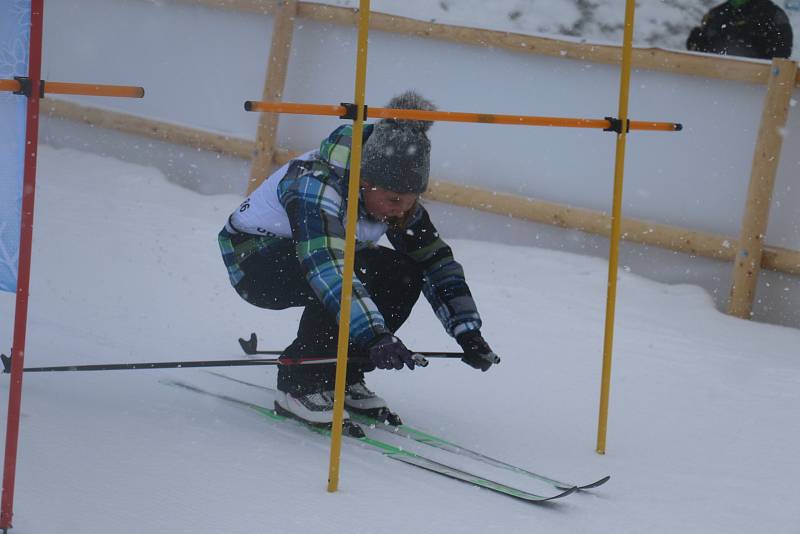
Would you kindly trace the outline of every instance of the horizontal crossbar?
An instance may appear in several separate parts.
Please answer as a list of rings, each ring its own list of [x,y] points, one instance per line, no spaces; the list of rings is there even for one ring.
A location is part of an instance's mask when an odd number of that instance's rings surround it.
[[[368,112],[369,118],[400,119],[514,125],[563,127],[609,129],[613,128],[614,123],[607,119],[590,119],[491,114],[459,112],[417,110],[369,107]],[[280,102],[246,101],[244,106],[247,111],[335,116],[342,117],[347,115],[347,108],[343,105],[324,105]],[[678,123],[664,122],[630,121],[629,130],[672,131],[682,130],[682,125]]]
[[[43,87],[44,93],[55,94],[67,94],[96,96],[119,97],[142,98],[145,92],[144,88],[135,86],[104,85],[98,84],[86,84],[62,82],[55,82],[43,81]],[[23,90],[24,84],[19,80],[15,79],[9,80],[5,79],[0,81],[0,91],[8,91],[19,92]]]

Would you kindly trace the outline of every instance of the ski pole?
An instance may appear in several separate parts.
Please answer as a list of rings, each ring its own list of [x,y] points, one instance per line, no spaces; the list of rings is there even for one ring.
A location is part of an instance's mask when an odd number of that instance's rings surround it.
[[[274,359],[213,360],[193,361],[151,362],[112,364],[70,365],[60,366],[36,367],[23,368],[24,372],[80,371],[134,370],[176,368],[214,367],[231,366],[280,365],[298,365],[331,363],[335,362],[335,358],[309,358],[291,361],[282,361],[276,358]],[[1,357],[5,373],[9,373],[11,366],[11,358],[2,353]]]
[[[239,343],[245,353],[249,355],[278,355],[282,354],[282,351],[272,350],[260,350],[257,348],[258,342],[257,337],[255,333],[251,333],[250,339],[239,338]],[[416,357],[418,355],[427,358],[461,358],[465,355],[460,352],[441,352],[443,351],[433,352],[419,351],[414,353]],[[499,363],[499,358],[495,363]]]
[[[50,372],[73,371],[99,371],[122,370],[136,370],[180,368],[217,367],[242,366],[285,365],[285,366],[304,365],[333,364],[337,362],[336,357],[312,357],[296,359],[282,359],[278,358],[270,359],[259,358],[255,359],[227,360],[176,361],[168,362],[153,362],[110,364],[71,365],[59,366],[35,367],[24,368],[22,372]],[[4,354],[0,354],[4,373],[10,373],[11,367],[11,358]],[[414,362],[421,367],[426,367],[429,363],[421,354],[414,354]],[[367,361],[363,358],[353,359],[354,362]]]

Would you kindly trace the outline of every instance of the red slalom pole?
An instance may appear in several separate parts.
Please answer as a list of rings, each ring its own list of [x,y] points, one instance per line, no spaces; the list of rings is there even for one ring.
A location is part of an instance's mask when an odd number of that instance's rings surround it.
[[[9,395],[5,453],[2,487],[2,500],[0,504],[0,528],[5,533],[12,525],[13,507],[21,402],[23,370],[25,348],[32,244],[39,121],[41,67],[44,0],[31,0],[31,21],[29,51],[29,69],[28,76],[31,82],[32,94],[28,95],[24,168],[17,289],[12,354],[12,365]]]

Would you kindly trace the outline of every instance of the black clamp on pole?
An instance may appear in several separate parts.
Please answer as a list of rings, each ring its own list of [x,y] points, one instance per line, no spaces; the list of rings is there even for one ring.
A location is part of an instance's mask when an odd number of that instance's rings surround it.
[[[15,76],[14,78],[20,85],[20,90],[13,93],[13,94],[22,95],[29,97],[32,95],[32,83],[30,77]],[[45,80],[40,80],[39,94],[39,98],[44,98],[45,94]]]
[[[356,120],[358,108],[357,104],[343,102],[339,104],[345,108],[345,113],[338,117],[342,119]],[[364,104],[364,115],[363,119],[366,120],[367,118],[368,106]]]
[[[610,126],[603,131],[612,131],[621,134],[622,132],[622,120],[612,117],[603,117],[610,122]],[[626,133],[630,133],[630,119],[626,119]]]

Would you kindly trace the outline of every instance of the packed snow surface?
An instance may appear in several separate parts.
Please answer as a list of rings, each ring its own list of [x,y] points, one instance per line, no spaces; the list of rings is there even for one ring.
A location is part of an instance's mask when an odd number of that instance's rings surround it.
[[[603,487],[547,505],[531,505],[403,465],[346,439],[342,453],[340,491],[326,492],[329,441],[293,423],[276,424],[243,407],[159,383],[171,377],[263,404],[272,402],[268,392],[227,381],[197,369],[25,374],[13,533],[113,533],[168,532],[174,534],[278,532],[487,533],[532,532],[795,533],[800,520],[794,488],[800,477],[800,367],[798,330],[738,320],[716,312],[708,295],[697,287],[664,285],[620,272],[607,455],[595,453],[607,268],[606,261],[561,252],[475,241],[451,241],[484,316],[484,335],[504,361],[483,374],[455,360],[435,360],[424,370],[371,373],[367,380],[410,424],[543,474],[583,483],[611,473],[613,479]],[[236,338],[257,331],[264,348],[282,348],[292,340],[299,310],[265,311],[246,304],[231,289],[217,249],[216,233],[241,199],[233,195],[203,196],[171,184],[155,169],[70,150],[42,147],[40,153],[26,366],[239,358]],[[416,350],[456,350],[423,298],[399,335]],[[549,491],[539,483],[455,458],[460,465],[537,492]],[[274,387],[275,370],[261,366],[222,370],[241,379]],[[10,347],[14,296],[0,295],[0,347]],[[437,204],[429,204],[433,219],[451,216]],[[419,445],[413,450],[449,458]]]

